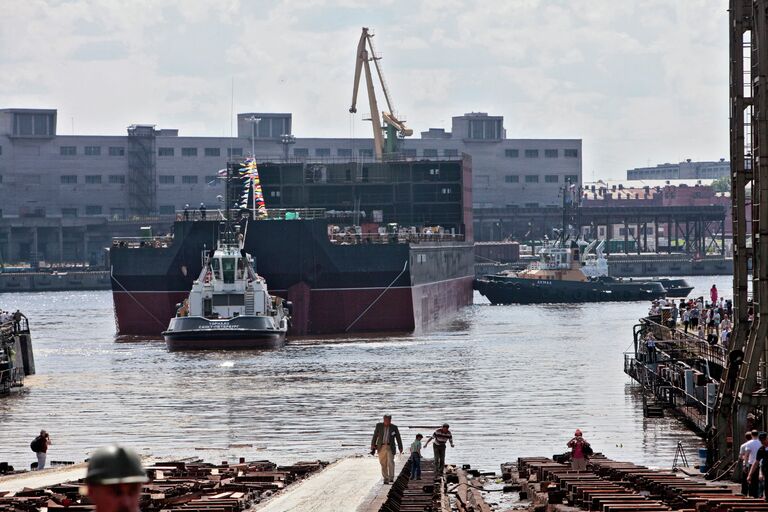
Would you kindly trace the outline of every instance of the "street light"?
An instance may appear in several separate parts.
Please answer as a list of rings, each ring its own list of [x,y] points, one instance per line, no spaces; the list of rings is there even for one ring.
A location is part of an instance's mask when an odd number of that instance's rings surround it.
[[[255,140],[258,129],[258,125],[261,120],[262,119],[253,115],[245,119],[252,124],[252,138],[251,136],[252,144],[252,150],[251,155],[255,160]]]

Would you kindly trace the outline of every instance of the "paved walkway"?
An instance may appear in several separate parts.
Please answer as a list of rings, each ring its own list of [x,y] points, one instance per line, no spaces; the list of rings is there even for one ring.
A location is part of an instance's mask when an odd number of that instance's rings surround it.
[[[14,493],[25,488],[36,488],[55,485],[64,482],[77,480],[85,477],[87,466],[86,462],[74,465],[39,471],[32,471],[19,474],[0,477],[0,491],[8,491]]]
[[[332,464],[319,473],[308,478],[262,505],[255,508],[260,512],[347,512],[367,511],[389,491],[390,486],[383,486],[378,459],[374,457],[357,457],[343,459]],[[396,471],[400,470],[406,459],[405,457],[396,457]]]

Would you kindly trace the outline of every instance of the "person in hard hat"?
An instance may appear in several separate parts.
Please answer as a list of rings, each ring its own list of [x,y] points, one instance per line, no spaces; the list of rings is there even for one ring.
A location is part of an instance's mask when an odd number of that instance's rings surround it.
[[[100,448],[90,458],[85,480],[87,487],[86,493],[90,501],[95,507],[96,512],[140,512],[139,501],[141,494],[142,484],[148,482],[148,478],[138,455],[132,450],[116,445]]]
[[[189,221],[190,219],[189,204],[185,204],[185,206],[183,212],[183,220],[185,221]]]
[[[202,202],[201,202],[199,210],[200,212],[201,220],[206,220],[207,211],[206,208],[205,204]]]

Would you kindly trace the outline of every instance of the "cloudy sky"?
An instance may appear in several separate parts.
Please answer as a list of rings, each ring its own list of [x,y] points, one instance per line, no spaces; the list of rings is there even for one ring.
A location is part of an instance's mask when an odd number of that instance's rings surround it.
[[[0,107],[58,108],[60,134],[104,134],[123,134],[130,123],[148,123],[181,130],[184,135],[229,135],[233,80],[235,111],[292,111],[295,136],[370,136],[365,97],[356,117],[349,113],[356,46],[361,26],[371,26],[397,111],[416,132],[432,127],[450,128],[451,116],[476,110],[504,116],[508,138],[562,137],[583,139],[584,179],[623,176],[626,168],[687,159],[709,160],[728,156],[727,0],[377,0],[274,0],[4,0],[0,26]]]

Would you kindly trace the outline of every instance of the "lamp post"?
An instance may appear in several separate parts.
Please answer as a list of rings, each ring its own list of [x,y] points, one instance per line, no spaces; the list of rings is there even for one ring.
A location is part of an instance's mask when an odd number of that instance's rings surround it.
[[[288,134],[282,134],[280,140],[283,147],[284,157],[284,161],[287,162],[288,160],[288,154],[289,146],[296,143],[295,136]]]
[[[252,137],[251,135],[252,149],[251,155],[255,160],[255,140],[257,133],[258,129],[258,125],[261,120],[262,119],[253,115],[245,119],[252,124]]]

